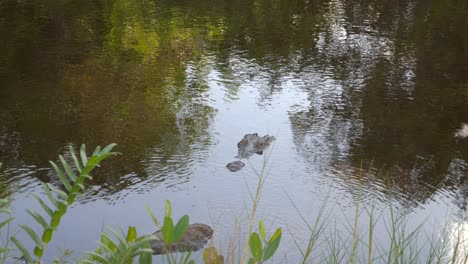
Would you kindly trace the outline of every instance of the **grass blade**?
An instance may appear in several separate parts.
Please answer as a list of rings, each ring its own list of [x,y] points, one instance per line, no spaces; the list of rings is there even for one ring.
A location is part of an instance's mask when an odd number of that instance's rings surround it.
[[[86,148],[85,144],[83,144],[80,149],[80,155],[83,166],[86,167],[88,163],[88,159],[86,155]]]
[[[10,238],[12,239],[11,240],[16,246],[20,251],[25,259],[26,259],[27,263],[34,263],[34,262],[32,258],[30,253],[29,252],[21,242],[19,242],[14,236]]]
[[[63,172],[54,162],[50,161],[50,163],[56,172],[62,184],[63,184],[67,191],[71,190],[72,187],[63,173]]]
[[[26,210],[28,214],[29,214],[45,229],[49,227],[46,221],[42,216],[35,212],[28,209]]]
[[[48,206],[47,205],[43,200],[36,195],[34,194],[32,194],[33,196],[38,202],[44,210],[50,217],[51,215],[52,217],[53,213],[52,209]]]
[[[63,156],[60,155],[59,158],[62,164],[62,165],[71,181],[75,183],[77,178],[70,166],[63,157]]]
[[[22,229],[26,231],[26,232],[32,239],[36,244],[36,246],[37,246],[41,247],[43,243],[42,242],[38,235],[36,234],[34,230],[33,230],[29,227],[25,225],[19,225]]]
[[[15,218],[9,218],[0,223],[0,230],[2,228],[13,220]]]
[[[40,184],[42,185],[44,190],[45,190],[47,196],[52,203],[58,208],[59,204],[59,203],[56,199],[52,194],[50,189],[49,188],[47,184],[43,183]]]
[[[70,154],[74,162],[75,166],[79,173],[80,172],[81,174],[82,170],[82,167],[71,145],[69,148],[69,150]]]
[[[59,195],[60,198],[64,200],[67,200],[69,197],[67,193],[61,190],[49,183],[47,183],[47,185],[50,189],[52,191]]]

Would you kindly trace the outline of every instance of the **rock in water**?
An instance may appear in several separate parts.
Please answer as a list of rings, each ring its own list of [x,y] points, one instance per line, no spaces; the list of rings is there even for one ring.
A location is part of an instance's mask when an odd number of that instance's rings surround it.
[[[157,231],[152,235],[155,235],[159,240],[151,242],[151,247],[154,255],[161,254],[165,254],[168,252],[175,252],[196,251],[204,247],[211,237],[213,233],[213,229],[209,226],[205,224],[197,223],[189,225],[189,226],[181,240],[177,243],[166,246],[163,240],[162,230]]]
[[[245,165],[245,163],[241,161],[234,161],[230,163],[226,166],[231,172],[235,172],[238,171],[244,167]]]

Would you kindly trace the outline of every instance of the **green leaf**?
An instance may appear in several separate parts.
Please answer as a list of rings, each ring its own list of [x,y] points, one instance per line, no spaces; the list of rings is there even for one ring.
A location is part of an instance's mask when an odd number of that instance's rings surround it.
[[[41,206],[48,215],[51,216],[53,215],[53,210],[48,206],[47,205],[43,200],[36,195],[34,194],[32,194],[34,198],[38,201]]]
[[[0,213],[10,214],[13,213],[9,210],[4,208],[0,208]]]
[[[259,223],[259,231],[260,235],[263,240],[266,240],[266,238],[264,224],[263,220],[260,220]]]
[[[68,194],[61,190],[49,183],[47,183],[47,185],[50,189],[52,191],[59,195],[60,198],[64,200],[67,200],[69,196],[68,195]]]
[[[29,226],[23,225],[18,225],[24,230],[25,230],[27,234],[31,237],[36,244],[36,246],[42,247],[43,244],[41,240],[35,232],[35,231],[28,227]]]
[[[250,258],[248,262],[248,264],[255,264],[255,260],[252,258]]]
[[[152,252],[148,253],[141,253],[140,256],[139,260],[139,264],[152,264]],[[149,245],[148,244],[149,249],[151,249]]]
[[[262,250],[262,246],[261,241],[259,235],[255,232],[253,232],[250,237],[249,240],[249,242],[251,253],[255,261],[260,262],[262,258],[263,253]]]
[[[86,167],[88,162],[88,159],[86,155],[86,147],[84,143],[81,147],[80,151],[80,155],[83,166]]]
[[[189,225],[189,217],[188,215],[184,215],[182,218],[181,217],[175,227],[174,234],[174,242],[179,242],[182,238],[186,231]]]
[[[0,230],[2,228],[13,220],[15,218],[9,218],[5,220],[0,223]]]
[[[265,261],[271,258],[274,254],[279,246],[281,239],[282,233],[282,229],[280,228],[278,228],[274,234],[269,240],[266,247],[263,259],[263,261]]]
[[[80,163],[72,147],[73,146],[69,146],[69,151],[72,158],[75,164],[76,169],[81,173],[82,172],[82,168]]]
[[[20,242],[13,236],[12,238],[11,236],[11,240],[16,246],[20,251],[25,259],[26,259],[27,263],[34,263],[33,259],[32,259],[31,255],[24,245]]]
[[[64,176],[63,172],[54,162],[50,161],[49,161],[52,166],[56,172],[61,182],[68,191],[71,190],[72,187],[65,176]]]
[[[92,155],[92,156],[96,156],[100,154],[101,150],[101,147],[99,146],[97,146],[94,151]]]
[[[145,206],[147,211],[151,218],[154,224],[158,227],[160,227],[159,222],[151,210],[148,206]]]
[[[104,252],[110,255],[114,255],[115,248],[114,250],[113,250],[108,247],[100,241],[98,241],[96,242],[100,245],[99,246],[95,252],[99,254],[101,254],[104,249]]]
[[[169,200],[166,200],[165,207],[165,217],[171,217],[172,211],[171,204]]]
[[[174,227],[172,218],[166,216],[164,219],[163,227],[162,228],[163,239],[166,245],[168,245],[174,242]]]
[[[101,154],[106,154],[110,152],[117,144],[113,143],[110,144],[104,148],[101,152]]]
[[[93,251],[89,252],[86,252],[87,255],[91,256],[92,259],[99,262],[99,263],[110,264],[111,264],[105,257],[95,252],[91,252]],[[95,262],[90,262],[93,263]]]
[[[74,182],[76,181],[77,177],[70,166],[60,154],[59,158],[62,164],[62,165],[71,181]]]
[[[121,238],[123,237],[117,232],[113,229],[109,227],[105,227],[116,237],[120,244],[115,243],[116,247],[116,250],[119,250],[119,245],[125,245],[127,244],[125,238]],[[103,234],[106,235],[108,234]],[[123,233],[122,231],[121,233]]]
[[[42,184],[44,190],[45,190],[47,196],[52,203],[53,204],[54,204],[57,208],[59,204],[55,197],[53,196],[49,187],[45,183],[41,183],[41,186]]]
[[[28,209],[26,211],[45,229],[49,226],[48,225],[45,219],[40,215],[39,214]]]
[[[131,242],[135,241],[136,237],[137,239],[137,235],[136,228],[133,226],[129,226],[127,234],[127,242]]]
[[[101,242],[113,252],[115,252],[116,246],[115,242],[104,232],[102,232],[101,235]]]

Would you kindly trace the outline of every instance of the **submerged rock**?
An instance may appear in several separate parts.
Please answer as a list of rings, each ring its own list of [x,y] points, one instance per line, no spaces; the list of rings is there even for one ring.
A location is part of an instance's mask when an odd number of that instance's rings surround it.
[[[257,132],[252,134],[246,134],[242,140],[237,144],[238,148],[238,154],[236,158],[244,159],[248,158],[254,154],[262,155],[264,150],[275,140],[275,137],[273,136],[266,135],[262,137],[258,136]]]
[[[205,224],[196,223],[189,225],[189,226],[181,240],[177,243],[166,246],[163,241],[163,235],[161,230],[155,232],[154,235],[160,240],[151,242],[151,247],[154,255],[161,254],[165,254],[168,252],[175,252],[196,251],[204,247],[209,240],[213,234],[213,229],[209,226]]]
[[[245,165],[245,163],[239,160],[240,161],[234,161],[226,165],[228,166],[226,166],[231,172],[235,172],[238,171],[244,167]]]

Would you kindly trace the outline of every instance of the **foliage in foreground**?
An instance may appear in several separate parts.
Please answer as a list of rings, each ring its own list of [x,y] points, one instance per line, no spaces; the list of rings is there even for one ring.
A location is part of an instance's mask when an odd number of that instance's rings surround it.
[[[32,210],[26,210],[42,228],[42,233],[38,233],[26,225],[20,225],[21,229],[25,231],[34,243],[34,249],[31,253],[25,245],[14,236],[9,237],[8,241],[0,245],[0,263],[4,263],[9,259],[14,259],[10,254],[9,240],[13,243],[22,254],[22,259],[29,263],[41,264],[45,252],[69,207],[75,202],[76,198],[85,188],[85,179],[92,179],[90,173],[105,159],[118,153],[112,151],[116,144],[111,144],[102,149],[98,146],[91,156],[87,157],[85,144],[80,147],[79,157],[70,146],[70,154],[73,164],[69,164],[63,156],[59,155],[60,167],[55,162],[50,162],[62,185],[62,190],[49,183],[42,183],[42,187],[46,195],[48,202],[36,195],[32,194],[43,210],[42,214]],[[85,257],[77,263],[102,263],[106,264],[121,263],[132,263],[136,261],[141,264],[149,264],[153,261],[151,243],[159,238],[154,235],[146,235],[138,236],[135,226],[130,226],[126,233],[108,228],[108,232],[102,232],[98,242],[99,246],[95,251],[85,253]],[[195,264],[191,257],[191,252],[182,253],[178,260],[170,250],[170,246],[180,241],[184,235],[189,225],[189,216],[185,215],[180,218],[175,225],[171,215],[172,209],[170,202],[166,200],[164,221],[162,227],[152,212],[148,210],[153,221],[162,231],[164,244],[167,252],[166,257],[168,263]],[[256,232],[252,232],[249,242],[252,256],[248,263],[263,263],[272,257],[279,245],[281,237],[281,229],[277,230],[272,237],[267,239],[262,220],[260,226],[260,237]],[[206,264],[224,264],[224,259],[213,246],[204,250],[203,259]],[[0,198],[0,214],[9,216],[4,220],[0,221],[0,230],[9,224],[14,218],[10,216],[11,212],[5,208],[7,201]],[[60,263],[62,261],[56,259],[54,262]],[[68,251],[63,255],[69,255]]]
[[[329,229],[329,216],[325,211],[325,203],[321,209],[314,223],[310,224],[296,207],[296,209],[306,225],[310,238],[306,241],[299,241],[291,234],[301,257],[299,263],[406,263],[468,264],[468,250],[461,229],[445,237],[431,237],[424,246],[428,247],[429,255],[423,255],[420,245],[420,226],[409,230],[404,212],[400,212],[390,205],[390,212],[387,218],[375,213],[375,207],[366,208],[361,201],[360,191],[356,201],[354,218],[346,223],[347,232]],[[26,225],[19,225],[31,238],[35,245],[32,253],[13,235],[6,241],[0,241],[0,264],[13,259],[10,241],[14,244],[28,263],[40,263],[46,249],[58,227],[63,216],[79,194],[85,189],[85,179],[91,179],[90,172],[109,156],[117,154],[111,150],[116,145],[112,144],[103,149],[97,148],[89,158],[84,145],[80,149],[79,158],[71,148],[70,153],[73,163],[71,167],[62,156],[59,156],[61,166],[51,162],[63,186],[59,189],[51,184],[42,184],[48,202],[34,195],[43,210],[42,214],[28,209],[29,214],[41,225],[43,231],[39,234]],[[84,253],[84,258],[76,262],[80,263],[132,263],[149,264],[153,262],[151,243],[159,238],[153,235],[138,235],[135,227],[130,226],[126,233],[122,230],[116,231],[110,228],[100,234],[99,247],[94,251]],[[278,249],[282,235],[282,229],[278,228],[271,237],[266,234],[263,220],[259,221],[257,231],[252,230],[256,211],[265,177],[264,179],[264,167],[258,175],[257,191],[251,196],[253,204],[245,250],[238,257],[228,255],[228,263],[257,264],[269,261]],[[171,245],[180,241],[189,225],[189,215],[184,215],[177,222],[172,219],[172,208],[170,202],[166,200],[164,219],[162,226],[150,210],[149,213],[155,225],[162,230],[164,244],[168,252],[164,257],[168,264],[191,264],[195,263],[190,252],[173,254],[170,250]],[[205,264],[225,264],[224,258],[215,247],[204,248],[202,256]],[[13,219],[7,207],[7,201],[0,199],[0,230],[6,230]],[[384,224],[388,234],[388,248],[384,247],[375,242],[374,231],[378,222]],[[358,222],[365,218],[368,223],[366,230],[360,230]],[[58,258],[53,263],[66,263],[62,258]],[[454,242],[451,248],[450,241]]]

